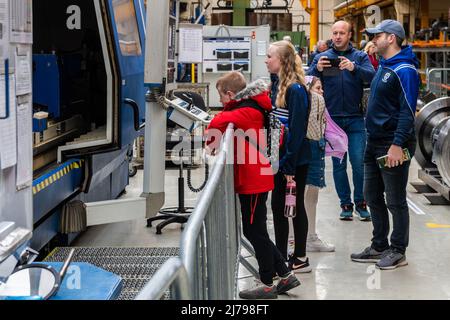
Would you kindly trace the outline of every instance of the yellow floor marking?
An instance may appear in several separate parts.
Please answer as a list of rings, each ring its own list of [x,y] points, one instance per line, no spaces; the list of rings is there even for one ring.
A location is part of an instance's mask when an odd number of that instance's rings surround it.
[[[433,223],[426,223],[426,226],[429,228],[434,228],[432,229],[441,228],[450,228],[450,225],[446,224],[448,225]]]

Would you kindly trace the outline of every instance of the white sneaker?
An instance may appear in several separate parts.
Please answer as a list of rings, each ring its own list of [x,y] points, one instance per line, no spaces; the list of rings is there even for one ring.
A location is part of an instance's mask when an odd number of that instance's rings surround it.
[[[334,252],[335,250],[335,246],[331,244],[326,243],[326,242],[321,240],[317,235],[313,236],[308,237],[306,245],[306,251],[309,252]]]

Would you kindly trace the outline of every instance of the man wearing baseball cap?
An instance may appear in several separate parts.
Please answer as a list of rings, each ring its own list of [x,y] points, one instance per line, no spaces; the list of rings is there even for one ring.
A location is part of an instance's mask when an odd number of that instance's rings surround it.
[[[364,192],[372,216],[373,230],[372,244],[362,252],[350,255],[352,260],[358,262],[377,262],[376,267],[383,270],[396,268],[407,264],[405,252],[409,242],[409,214],[406,196],[410,161],[404,161],[403,153],[406,148],[412,157],[415,151],[416,143],[414,125],[417,99],[420,79],[417,71],[418,61],[410,46],[401,47],[405,37],[405,31],[399,22],[392,20],[384,20],[374,28],[369,28],[364,31],[373,37],[373,41],[381,58],[380,65],[371,85],[371,94],[369,99],[366,122],[368,136],[364,162],[365,167]],[[393,217],[393,229],[389,244],[388,238],[389,230],[389,210]],[[376,158],[387,156],[386,166],[380,168]]]

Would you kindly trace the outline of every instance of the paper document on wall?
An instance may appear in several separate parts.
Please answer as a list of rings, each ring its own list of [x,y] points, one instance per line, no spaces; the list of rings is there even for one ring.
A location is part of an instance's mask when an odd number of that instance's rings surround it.
[[[9,55],[9,11],[8,0],[0,0],[0,58],[5,59],[7,59]]]
[[[18,105],[17,110],[17,131],[18,147],[17,154],[18,152],[17,167],[17,178],[16,183],[18,188],[30,186],[32,181],[32,126],[31,111],[30,102]]]
[[[31,70],[30,59],[28,55],[21,56],[17,54],[16,59],[16,67],[17,73],[16,71],[17,76],[16,83],[16,96],[24,95],[32,92],[32,81]]]
[[[32,0],[14,0],[10,2],[10,42],[31,44],[33,42],[32,31]]]
[[[15,84],[15,80],[14,75],[9,75],[9,117],[6,119],[0,120],[0,168],[3,169],[13,166],[17,163],[17,147],[16,124],[16,107]],[[5,75],[0,75],[0,105],[6,105],[5,79]]]
[[[5,98],[5,85],[4,83],[5,79],[4,74],[1,79],[2,83],[1,85],[3,89],[1,90],[0,95],[1,95],[0,99],[0,120],[6,118],[7,114],[7,108]],[[0,148],[1,150],[1,146],[0,144]]]
[[[180,24],[179,31],[179,54],[178,61],[181,63],[202,63],[203,57],[203,29],[202,25]]]
[[[265,56],[267,53],[267,42],[265,41],[257,41],[257,55],[260,56]]]

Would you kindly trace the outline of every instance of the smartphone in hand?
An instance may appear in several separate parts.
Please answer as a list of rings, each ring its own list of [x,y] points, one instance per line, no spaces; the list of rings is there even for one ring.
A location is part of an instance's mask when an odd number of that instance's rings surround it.
[[[341,60],[342,59],[336,58],[328,58],[328,59],[330,63],[331,67],[339,68],[339,67]]]
[[[386,168],[387,166],[387,160],[388,156],[387,155],[377,158],[377,162],[380,169]],[[411,160],[411,157],[408,149],[404,147],[403,152],[403,162]]]
[[[339,68],[339,67],[341,60],[342,59],[336,58],[327,58],[328,62],[329,60],[330,65],[329,67],[325,67],[323,71],[323,75],[326,76],[338,76],[341,71]]]

